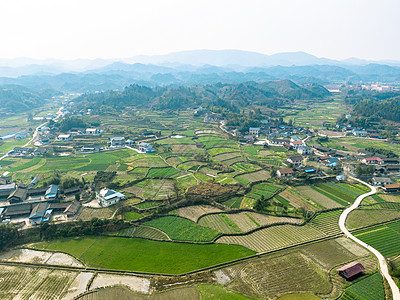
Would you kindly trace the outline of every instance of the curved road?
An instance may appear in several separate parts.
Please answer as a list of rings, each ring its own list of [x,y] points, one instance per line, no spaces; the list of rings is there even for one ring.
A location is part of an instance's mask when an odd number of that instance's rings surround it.
[[[339,226],[344,234],[355,242],[367,249],[375,255],[378,259],[380,265],[380,269],[381,273],[385,278],[389,284],[391,289],[394,300],[400,300],[400,294],[399,289],[394,281],[390,275],[388,270],[388,266],[386,260],[382,254],[374,248],[360,240],[354,236],[349,232],[345,226],[345,222],[350,212],[357,208],[359,206],[363,199],[376,193],[376,188],[368,184],[367,183],[356,178],[350,177],[354,180],[358,181],[363,184],[369,187],[372,190],[369,192],[358,196],[354,203],[349,207],[343,211],[339,219]]]

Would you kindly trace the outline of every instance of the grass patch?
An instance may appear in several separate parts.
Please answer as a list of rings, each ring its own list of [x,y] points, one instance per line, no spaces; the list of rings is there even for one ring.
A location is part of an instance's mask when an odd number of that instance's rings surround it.
[[[209,244],[203,245],[183,243],[163,242],[132,238],[103,237],[95,238],[81,237],[83,238],[65,239],[47,242],[42,242],[34,245],[34,248],[41,250],[61,251],[72,255],[84,262],[87,266],[101,268],[147,272],[151,272],[171,274],[179,274],[210,266],[248,256],[253,255],[255,252],[241,246],[216,244]]]
[[[173,216],[167,216],[149,221],[144,223],[144,225],[153,227],[158,229],[164,232],[173,240],[203,242],[211,241],[221,233],[210,228],[204,227],[197,224],[187,219]]]
[[[142,215],[134,211],[132,211],[124,213],[124,219],[127,221],[133,221],[138,219],[142,217]]]

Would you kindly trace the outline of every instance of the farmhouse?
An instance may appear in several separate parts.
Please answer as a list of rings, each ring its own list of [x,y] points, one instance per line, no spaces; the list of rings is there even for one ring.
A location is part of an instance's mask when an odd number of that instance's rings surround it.
[[[9,156],[25,156],[32,155],[34,151],[34,148],[20,147],[14,147],[14,149],[9,152]]]
[[[294,172],[293,169],[289,168],[287,169],[281,169],[277,170],[277,176],[281,178],[289,178],[293,177]]]
[[[270,138],[269,137],[268,142],[269,144],[276,145],[284,145],[286,143],[290,144],[290,141],[282,139]]]
[[[337,270],[341,276],[348,280],[357,275],[361,274],[365,269],[361,263],[357,262],[353,262],[351,263],[346,265],[342,267]]]
[[[29,137],[29,135],[26,131],[23,131],[16,133],[14,137],[16,139],[24,139]]]
[[[139,151],[143,152],[144,153],[150,153],[154,150],[151,144],[143,142],[142,142],[140,143],[139,144]]]
[[[97,129],[93,128],[88,128],[85,130],[85,134],[87,135],[91,135],[96,136],[101,135],[102,131],[102,130]]]
[[[333,152],[332,149],[329,148],[318,144],[313,144],[312,147],[314,150],[315,154],[320,155],[322,156],[327,155]]]
[[[206,114],[204,118],[204,122],[215,123],[219,123],[221,119],[219,116],[213,114],[209,115],[211,114]]]
[[[40,224],[45,213],[47,208],[48,204],[47,202],[42,202],[37,204],[33,207],[33,208],[31,213],[29,217],[29,220],[32,225],[36,225]]]
[[[125,144],[125,138],[123,137],[111,137],[109,143],[110,147],[116,148],[123,147]]]
[[[11,205],[7,207],[3,213],[3,217],[7,218],[16,217],[29,216],[30,212],[31,214],[32,205],[29,203],[22,203],[24,204],[15,205]]]
[[[64,214],[66,214],[68,218],[75,216],[78,211],[80,207],[80,203],[78,201],[74,201],[69,205],[67,207],[64,211]]]
[[[116,191],[107,188],[103,188],[102,190],[96,192],[96,199],[98,200],[98,204],[104,207],[107,207],[117,203],[121,200],[124,199],[125,195]]]
[[[383,186],[391,183],[391,179],[386,177],[373,177],[372,179],[372,183],[375,185],[379,186]]]
[[[366,157],[368,158],[364,158],[361,160],[363,163],[372,165],[373,164],[382,164],[383,162],[383,160],[379,157]]]
[[[312,150],[311,147],[305,146],[301,146],[297,148],[297,153],[301,154],[302,155],[307,155],[312,154]]]
[[[10,176],[4,177],[6,176],[1,176],[0,179],[0,185],[6,184],[10,184],[12,181],[12,177]]]
[[[366,130],[362,129],[363,130],[353,129],[353,131],[352,131],[354,136],[363,137],[367,137],[368,133]]]
[[[25,201],[27,197],[27,189],[22,188],[18,187],[17,188],[17,189],[12,192],[7,199],[9,202],[10,203],[16,203]]]
[[[303,157],[301,156],[291,156],[293,157],[289,157],[288,156],[287,161],[290,163],[295,166],[301,166],[303,161]]]
[[[3,198],[7,198],[16,188],[16,184],[14,183],[10,183],[8,184],[4,184],[0,185],[0,199]]]
[[[399,192],[400,190],[400,183],[395,183],[393,184],[388,184],[384,185],[383,189],[384,189],[386,193]]]
[[[296,142],[301,141],[303,140],[299,137],[295,135],[294,135],[292,136],[291,137],[290,142],[293,142],[298,141]]]
[[[73,139],[72,135],[68,134],[60,134],[59,136],[58,134],[57,140],[62,141],[71,141]]]
[[[290,144],[294,149],[298,149],[300,147],[305,146],[303,142],[304,141],[291,141]]]
[[[253,135],[258,136],[260,131],[260,128],[258,127],[250,127],[249,130],[249,135]]]
[[[57,196],[58,193],[60,189],[58,185],[57,185],[51,184],[47,190],[46,190],[45,194],[45,198],[49,200],[54,200]]]

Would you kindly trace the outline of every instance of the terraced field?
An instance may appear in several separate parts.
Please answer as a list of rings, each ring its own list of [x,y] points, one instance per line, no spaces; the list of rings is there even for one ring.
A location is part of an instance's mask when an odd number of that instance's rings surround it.
[[[395,256],[400,254],[400,221],[395,221],[384,225],[380,225],[361,230],[353,233],[356,237],[375,248],[383,255],[387,257]]]
[[[77,272],[73,272],[23,267],[25,268],[19,268],[6,266],[2,266],[0,270],[0,299],[61,299],[74,279],[78,274]]]
[[[242,175],[238,176],[235,177],[235,180],[245,185],[249,184],[248,183],[266,180],[270,178],[270,173],[264,170],[260,170],[255,172]]]
[[[167,216],[152,220],[144,223],[144,225],[156,228],[164,232],[173,240],[185,241],[206,242],[211,241],[220,234],[218,231],[205,227],[199,225],[187,219],[178,217],[171,216]]]
[[[331,211],[318,214],[311,222],[311,225],[327,235],[331,235],[340,233],[341,231],[338,225],[338,221],[342,210],[334,210],[336,211]]]
[[[222,212],[222,210],[218,208],[208,205],[197,205],[195,206],[191,206],[183,207],[178,209],[178,215],[182,217],[186,218],[195,222],[203,215],[208,213],[217,212]]]
[[[309,225],[302,226],[284,225],[278,225],[259,230],[250,234],[233,236],[222,236],[215,241],[218,243],[242,245],[258,252],[264,252],[293,245],[323,237],[323,233]]]
[[[213,229],[223,233],[231,233],[240,232],[240,230],[238,226],[230,220],[226,214],[211,214],[213,215],[208,215],[203,217],[199,219],[198,223],[199,225]]]
[[[166,167],[164,168],[152,168],[148,170],[147,177],[150,178],[169,178],[179,173],[180,171],[172,167]]]
[[[329,197],[321,193],[320,190],[314,187],[314,188],[310,186],[300,186],[295,188],[298,193],[299,191],[299,194],[307,199],[309,199],[320,206],[323,210],[325,208],[327,209],[341,207],[343,206],[337,202],[333,200]]]
[[[389,221],[395,219],[400,218],[400,211],[396,210],[382,209],[374,209],[358,209],[351,212],[348,217],[346,221],[346,227],[349,229],[354,229],[366,226],[369,226],[378,223]]]

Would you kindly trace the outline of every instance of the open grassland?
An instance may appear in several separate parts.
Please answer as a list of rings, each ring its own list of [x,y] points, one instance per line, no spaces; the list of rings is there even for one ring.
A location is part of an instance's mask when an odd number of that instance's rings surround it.
[[[185,241],[202,242],[206,242],[211,241],[217,237],[221,232],[205,227],[199,225],[187,219],[173,216],[168,216],[152,220],[144,223],[144,225],[156,228],[164,232],[173,240]]]
[[[378,250],[381,254],[387,257],[395,256],[400,254],[400,221],[396,221],[384,225],[380,225],[361,230],[353,233],[356,237]]]
[[[222,210],[218,208],[208,205],[194,205],[196,206],[191,206],[183,207],[178,209],[178,215],[184,218],[186,218],[194,222],[198,222],[197,221],[202,215],[215,212],[221,212]]]
[[[368,277],[356,282],[346,289],[346,290],[342,297],[340,297],[340,300],[367,300],[371,299],[378,300],[385,300],[385,292],[383,284],[383,279],[381,274],[378,272]]]
[[[307,225],[302,226],[286,225],[278,225],[259,230],[245,235],[222,236],[215,241],[218,243],[242,245],[248,247],[248,248],[258,252],[265,252],[309,241],[322,237],[324,234],[311,226]]]
[[[357,209],[351,212],[348,217],[346,221],[346,227],[349,229],[354,229],[366,226],[369,226],[378,223],[389,221],[395,219],[400,218],[400,211],[396,210],[384,209],[374,209]]]
[[[340,215],[342,212],[342,210],[334,210],[336,211],[332,211],[324,212],[319,214],[314,218],[312,219],[311,224],[313,226],[319,230],[327,235],[339,234],[341,231],[339,227],[338,222]]]
[[[37,243],[34,248],[42,250],[62,251],[75,256],[87,265],[92,267],[135,271],[178,274],[206,267],[244,257],[254,254],[254,252],[244,247],[235,245],[207,244],[203,245],[182,243],[163,242],[132,238],[105,237],[89,238],[81,238],[57,240],[46,242]]]

